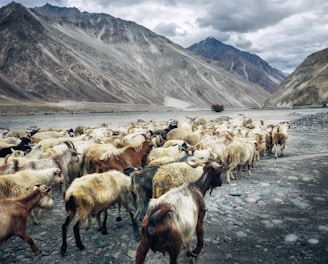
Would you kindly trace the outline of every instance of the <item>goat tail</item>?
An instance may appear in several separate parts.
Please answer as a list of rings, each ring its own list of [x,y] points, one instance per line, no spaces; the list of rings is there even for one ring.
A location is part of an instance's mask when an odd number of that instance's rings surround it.
[[[75,214],[77,205],[75,197],[72,194],[67,201],[66,199],[65,206],[65,208],[68,213],[69,211],[73,213],[74,214]]]
[[[152,212],[150,213],[149,218],[148,226],[147,231],[150,236],[151,236],[155,235],[156,227],[159,223],[162,223],[170,212],[174,212],[167,206],[163,205],[162,206],[154,208]]]

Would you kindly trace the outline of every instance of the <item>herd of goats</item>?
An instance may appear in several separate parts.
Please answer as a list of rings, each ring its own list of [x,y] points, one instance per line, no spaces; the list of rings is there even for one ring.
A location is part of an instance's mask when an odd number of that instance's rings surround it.
[[[289,123],[285,122],[275,125],[264,126],[263,121],[254,121],[244,115],[234,119],[210,120],[186,117],[184,121],[169,120],[161,122],[151,121],[142,121],[114,128],[103,125],[96,127],[79,126],[74,129],[43,128],[35,130],[11,130],[4,133],[0,138],[0,243],[15,235],[27,242],[35,253],[41,252],[27,233],[27,225],[30,220],[37,224],[41,219],[44,210],[53,208],[53,202],[51,195],[51,188],[60,188],[65,202],[66,219],[62,226],[62,239],[61,254],[65,256],[67,247],[67,228],[78,213],[78,219],[73,228],[77,247],[82,250],[84,246],[80,236],[80,225],[90,226],[90,216],[95,216],[98,230],[106,234],[107,209],[116,204],[118,209],[117,221],[120,217],[121,205],[129,212],[133,225],[135,237],[139,244],[136,252],[135,263],[144,263],[149,249],[169,254],[170,263],[176,263],[182,246],[186,247],[187,255],[192,258],[197,257],[203,246],[205,206],[204,195],[222,184],[221,173],[226,173],[226,183],[237,179],[243,169],[249,174],[261,155],[273,155],[276,159],[279,144],[282,156],[288,136]],[[197,244],[195,248],[191,249],[191,240],[196,232]],[[41,208],[37,215],[33,210],[37,207]]]

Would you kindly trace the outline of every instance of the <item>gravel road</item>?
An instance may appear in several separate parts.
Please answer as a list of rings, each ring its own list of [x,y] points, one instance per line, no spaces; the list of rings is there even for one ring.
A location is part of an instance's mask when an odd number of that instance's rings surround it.
[[[299,264],[328,263],[328,167],[327,163],[328,159],[328,112],[318,114],[286,116],[292,123],[284,156],[274,160],[273,155],[263,157],[257,162],[250,177],[244,171],[239,179],[228,184],[224,181],[223,185],[213,191],[212,196],[206,195],[205,240],[204,247],[197,260],[198,264],[221,263],[229,264],[242,263],[280,263]],[[110,211],[110,216],[108,220],[108,236],[97,232],[94,219],[89,230],[81,229],[81,236],[86,250],[80,251],[75,245],[72,226],[69,227],[67,255],[63,257],[60,254],[61,238],[61,227],[65,219],[65,211],[63,202],[59,191],[54,190],[55,209],[46,212],[40,225],[29,224],[28,229],[36,244],[42,248],[43,252],[38,255],[34,255],[27,244],[15,237],[11,238],[0,246],[0,263],[133,263],[136,250],[138,244],[133,238],[132,226],[128,214],[124,213],[122,222],[115,222],[116,208]],[[168,263],[168,256],[163,256],[159,253],[155,254],[150,251],[147,256],[147,263],[157,264]],[[179,257],[179,263],[190,263],[183,250]]]

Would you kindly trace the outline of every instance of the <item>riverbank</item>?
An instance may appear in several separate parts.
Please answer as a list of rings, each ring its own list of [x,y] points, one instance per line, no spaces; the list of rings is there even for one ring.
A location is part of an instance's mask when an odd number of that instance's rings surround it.
[[[1,102],[0,107],[0,115],[20,115],[24,114],[29,115],[42,114],[46,115],[55,114],[98,113],[104,113],[127,112],[146,112],[167,111],[171,111],[179,108],[153,105],[135,104],[118,104],[110,103],[88,102],[62,101],[57,103],[35,102]]]

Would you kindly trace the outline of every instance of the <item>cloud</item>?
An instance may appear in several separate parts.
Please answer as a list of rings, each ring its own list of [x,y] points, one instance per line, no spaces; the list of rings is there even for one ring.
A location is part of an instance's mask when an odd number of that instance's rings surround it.
[[[198,17],[197,22],[200,27],[212,27],[219,31],[228,32],[234,32],[243,33],[255,31],[275,24],[289,16],[291,12],[290,8],[286,8],[286,6],[276,5],[272,5],[272,1],[258,0],[242,0],[240,1],[233,1],[215,2],[204,17]]]
[[[186,34],[186,32],[184,31],[179,32],[179,28],[177,24],[175,23],[167,23],[161,22],[155,26],[153,30],[159,34],[162,35],[164,35],[168,37],[173,37],[179,35],[181,36],[185,36]]]

